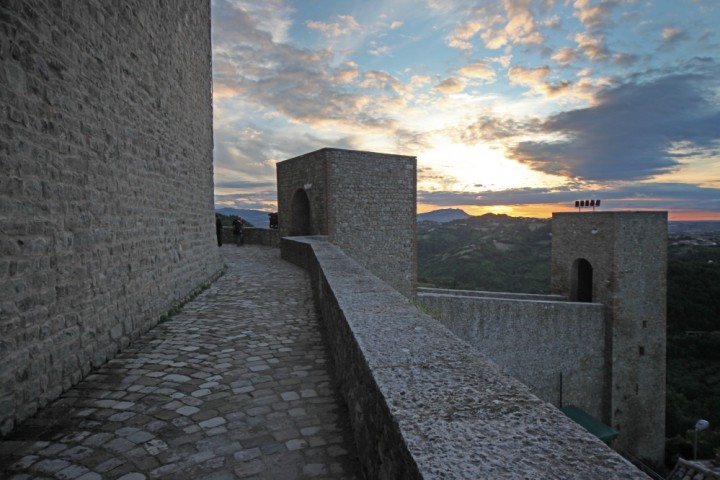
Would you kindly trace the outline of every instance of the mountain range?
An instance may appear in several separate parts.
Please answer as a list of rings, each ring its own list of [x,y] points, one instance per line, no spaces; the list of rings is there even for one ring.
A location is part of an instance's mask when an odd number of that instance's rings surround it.
[[[256,227],[263,228],[269,228],[269,219],[268,214],[271,212],[258,210],[244,209],[240,209],[225,207],[217,208],[216,206],[215,212],[229,217],[237,216],[241,217],[244,221],[249,223]]]

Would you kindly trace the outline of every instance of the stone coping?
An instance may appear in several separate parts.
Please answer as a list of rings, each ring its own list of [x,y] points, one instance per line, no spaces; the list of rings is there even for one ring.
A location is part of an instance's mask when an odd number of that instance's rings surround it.
[[[468,290],[445,289],[437,288],[421,287],[417,289],[417,294],[433,294],[458,296],[507,299],[521,300],[552,301],[563,302],[567,300],[563,295],[538,294],[518,293]]]
[[[322,240],[295,237],[281,239],[281,254],[283,258],[305,268],[310,274],[317,306],[321,313],[341,392],[347,404],[360,459],[366,478],[390,479],[401,478],[550,478],[623,479],[648,478],[622,457],[549,404],[532,395],[527,387],[504,373],[493,363],[480,355],[441,324],[419,311],[403,296],[359,265],[335,246]]]

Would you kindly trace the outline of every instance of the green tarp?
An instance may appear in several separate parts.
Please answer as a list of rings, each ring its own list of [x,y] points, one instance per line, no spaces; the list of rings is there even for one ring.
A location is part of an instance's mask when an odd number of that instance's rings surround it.
[[[563,413],[597,437],[610,446],[610,442],[618,436],[619,432],[601,422],[580,408],[572,405],[568,405],[563,407],[560,409]]]

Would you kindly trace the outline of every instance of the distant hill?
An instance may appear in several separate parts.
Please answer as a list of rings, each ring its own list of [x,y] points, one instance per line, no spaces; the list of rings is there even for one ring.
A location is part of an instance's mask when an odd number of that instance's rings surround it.
[[[223,215],[230,216],[240,216],[242,219],[256,227],[267,228],[269,227],[269,219],[268,214],[271,212],[245,209],[239,209],[227,207],[223,207],[221,208],[216,208],[215,211]]]
[[[417,229],[418,267],[418,281],[424,286],[524,293],[547,293],[550,286],[550,262],[551,250],[550,221],[546,219],[515,217],[504,215],[487,214],[441,223],[419,221]]]
[[[418,222],[426,221],[442,223],[457,220],[466,219],[470,217],[470,215],[460,209],[449,208],[451,209],[441,209],[416,215]]]

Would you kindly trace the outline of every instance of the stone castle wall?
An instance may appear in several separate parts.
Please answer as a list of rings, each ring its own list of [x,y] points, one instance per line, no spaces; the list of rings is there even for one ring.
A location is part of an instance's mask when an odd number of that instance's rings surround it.
[[[550,404],[533,395],[527,387],[498,368],[495,364],[452,333],[439,322],[420,312],[400,294],[334,245],[326,241],[307,237],[281,239],[282,257],[304,268],[310,275],[316,305],[321,314],[341,394],[347,404],[354,437],[365,478],[381,479],[460,478],[541,478],[634,479],[649,478],[622,457]]]
[[[327,189],[326,185],[327,175],[327,159],[328,149],[322,149],[301,156],[277,163],[278,217],[278,230],[280,238],[296,234],[292,231],[293,205],[293,198],[300,190],[306,194],[312,208],[309,220],[309,235],[327,235]]]
[[[333,150],[328,171],[328,202],[330,206],[328,220],[328,238],[348,255],[409,298],[414,295],[417,272],[416,247],[416,157],[343,150]]]
[[[308,225],[303,235],[327,235],[329,240],[366,268],[408,297],[413,296],[416,283],[416,157],[326,148],[302,156],[277,163],[279,224],[280,237],[296,234],[293,226],[299,221],[296,200],[298,191],[307,195],[310,206]]]
[[[554,213],[552,221],[552,289],[554,293],[573,296],[573,264],[578,259],[586,259],[592,267],[592,301],[605,305],[606,331],[606,363],[612,367],[607,370],[604,421],[621,433],[616,441],[617,447],[639,457],[661,462],[664,455],[666,334],[667,227],[667,212],[587,212],[583,213]]]
[[[163,3],[134,0],[119,2],[22,0],[0,4],[0,276],[0,433],[4,434],[114,354],[197,287],[212,278],[222,268],[215,241],[213,202],[210,7],[208,0],[175,0]]]
[[[501,369],[524,383],[538,397],[559,407],[572,404],[600,419],[602,415],[602,397],[604,385],[604,319],[603,304],[530,299],[547,296],[495,294],[486,291],[482,297],[471,292],[433,289],[419,289],[417,299],[420,304],[428,308],[432,314],[452,332],[499,365]]]

